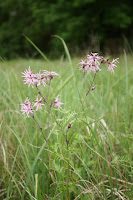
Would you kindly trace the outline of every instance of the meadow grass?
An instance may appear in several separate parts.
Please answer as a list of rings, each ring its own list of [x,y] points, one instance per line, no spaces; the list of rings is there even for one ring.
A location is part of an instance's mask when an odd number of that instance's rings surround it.
[[[78,64],[82,58],[73,58],[72,63],[62,58],[54,61],[51,63],[43,60],[25,59],[21,59],[9,61],[0,61],[0,68],[1,92],[0,101],[0,124],[1,128],[0,141],[1,152],[0,157],[0,199],[17,199],[26,200],[35,199],[39,200],[48,199],[52,200],[77,199],[90,200],[109,199],[133,199],[133,163],[132,158],[133,148],[132,144],[133,138],[132,134],[133,130],[133,122],[132,118],[133,104],[133,83],[132,79],[133,69],[132,65],[133,58],[125,54],[120,57],[119,65],[115,70],[115,74],[112,74],[104,68],[97,76],[94,84],[97,88],[89,94],[86,99],[84,105],[81,110],[81,105],[85,95],[84,78],[83,72],[79,71]],[[61,101],[65,103],[62,110],[55,110],[57,118],[52,114],[48,127],[48,112],[44,109],[36,113],[36,118],[44,129],[45,136],[49,138],[48,145],[32,118],[25,118],[20,111],[20,104],[25,100],[27,96],[34,100],[36,93],[36,88],[29,88],[23,84],[23,80],[20,73],[29,67],[35,72],[41,70],[55,71],[61,75],[55,78],[52,84],[49,96],[52,98],[60,94]],[[69,123],[73,124],[68,133],[69,145],[67,150],[66,137],[67,127]],[[93,73],[88,73],[86,79],[88,88],[93,78]],[[41,92],[45,95],[46,89],[41,87]]]

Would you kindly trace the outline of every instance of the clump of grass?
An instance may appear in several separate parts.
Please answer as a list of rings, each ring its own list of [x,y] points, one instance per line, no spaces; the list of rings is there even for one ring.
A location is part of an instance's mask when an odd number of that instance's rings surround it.
[[[132,112],[133,106],[131,102],[132,96],[132,78],[131,74],[132,70],[131,66],[132,58],[126,56],[126,54],[120,58],[120,63],[114,75],[109,74],[103,70],[96,75],[88,72],[84,77],[83,73],[79,73],[77,63],[79,63],[79,58],[71,59],[66,45],[61,37],[69,62],[60,60],[56,61],[52,64],[46,59],[47,62],[32,60],[23,60],[1,63],[1,109],[1,127],[2,131],[0,143],[1,149],[1,166],[0,197],[3,199],[39,199],[37,200],[47,199],[132,199],[132,139]],[[46,138],[43,137],[41,128],[33,121],[32,117],[27,119],[20,114],[20,105],[28,95],[33,100],[37,92],[35,88],[28,89],[22,82],[20,78],[21,73],[29,64],[36,73],[39,69],[51,71],[57,71],[60,75],[58,79],[54,79],[54,83],[50,84],[49,101],[53,96],[56,97],[59,93],[64,104],[62,111],[55,110],[49,115],[49,108],[38,111],[35,117],[38,123],[43,128]],[[42,95],[46,93],[44,87],[41,91]],[[89,90],[88,84],[91,86]]]

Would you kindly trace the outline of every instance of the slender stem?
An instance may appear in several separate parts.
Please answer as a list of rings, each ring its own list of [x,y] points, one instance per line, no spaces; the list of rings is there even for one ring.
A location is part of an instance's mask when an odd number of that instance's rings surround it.
[[[67,161],[68,159],[67,164],[67,198],[65,199],[69,200],[69,144],[67,142]]]
[[[87,93],[86,94],[85,99],[87,96],[90,92],[92,88],[92,86],[96,77],[97,71],[94,75],[92,82]]]
[[[44,103],[46,103],[46,101],[44,97],[38,87],[36,83],[36,86],[38,94],[40,94],[40,95],[43,99]]]
[[[38,126],[41,131],[42,134],[44,139],[46,142],[47,144],[47,140],[42,130],[42,125],[41,127],[35,118],[33,114],[32,117]]]
[[[83,108],[83,105],[85,101],[86,98],[92,89],[92,86],[96,77],[97,71],[94,75],[93,79],[89,88],[87,92],[88,93],[86,93],[81,105],[80,109],[79,109],[80,111],[82,106]]]
[[[50,116],[51,106],[48,113],[48,132],[47,137],[49,133],[50,124],[49,126],[50,122]],[[47,100],[48,101],[50,89],[51,82],[51,78],[48,85],[48,87]]]
[[[85,94],[86,92],[86,76],[85,78],[86,74],[84,70],[84,75],[85,87]]]
[[[67,200],[71,199],[69,197],[69,145],[68,134],[67,136],[68,132],[69,129],[67,129],[66,136],[67,152],[67,185],[66,198]]]
[[[40,129],[42,133],[43,137],[46,142],[48,149],[49,150],[49,146],[46,138],[45,137],[43,133],[42,128],[37,121],[34,116],[34,114],[32,117]],[[48,156],[49,159],[48,164],[48,171],[47,176],[48,182],[49,180],[49,166],[50,160],[50,156],[49,152],[47,153],[47,151],[44,157],[45,160],[46,158],[48,153]],[[47,195],[48,193],[49,187],[47,183]]]
[[[80,109],[79,109],[80,111],[82,106],[83,108],[83,105],[85,101],[86,97],[87,97],[91,90],[95,90],[92,88],[92,86],[95,80],[96,76],[99,71],[96,71],[94,75],[93,79],[89,88],[87,92],[88,93],[86,93],[81,105]],[[104,61],[101,66],[102,69],[104,63]],[[85,75],[84,76],[85,78]]]
[[[45,99],[41,93],[41,95],[45,102],[49,108],[48,115],[48,125],[47,132],[47,136],[48,138],[50,127],[50,114],[51,108],[48,104],[48,102],[47,104],[48,100],[50,91],[51,79],[50,80],[48,86],[47,100],[47,101]],[[50,172],[49,174],[50,168],[50,162],[51,158],[50,154],[48,154],[49,156],[48,171],[47,177],[49,181],[50,176]],[[47,195],[49,191],[49,187],[47,183]]]
[[[47,105],[49,109],[48,120],[48,132],[49,130],[49,123],[50,111],[52,111],[54,115],[55,117],[56,115],[56,119],[57,118],[56,114],[54,112],[51,108],[51,107],[48,103],[48,101],[47,103],[48,99],[50,87],[50,85],[51,81],[49,84],[48,93],[47,100],[47,102],[44,96],[43,96],[37,85],[36,86],[38,94],[41,96],[44,102],[44,104],[46,104]],[[50,159],[50,154],[48,154],[49,159],[48,166],[48,171],[47,178],[49,181],[49,175],[50,177],[49,172],[50,163],[51,157]],[[47,183],[47,193],[48,195],[49,188]],[[48,148],[49,150],[49,145]],[[48,143],[47,144],[48,146]]]
[[[51,80],[51,78],[48,85],[48,89],[47,100],[48,101],[49,94],[50,90]]]
[[[45,99],[45,98],[42,94],[40,90],[39,91],[37,84],[36,86],[38,93],[39,95],[40,93],[40,95],[43,99],[44,102],[49,108],[52,112],[57,119],[57,117],[55,113],[48,104],[48,103]],[[60,124],[59,122],[60,126],[62,125]]]

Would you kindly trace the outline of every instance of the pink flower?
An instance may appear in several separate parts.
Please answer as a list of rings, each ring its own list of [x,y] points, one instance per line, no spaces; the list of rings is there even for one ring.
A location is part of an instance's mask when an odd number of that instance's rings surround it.
[[[116,58],[115,60],[114,58],[112,62],[109,61],[107,62],[109,65],[108,69],[109,71],[114,73],[114,69],[116,66],[117,68],[116,63],[120,63],[118,61],[119,58]]]
[[[38,82],[38,80],[36,78],[36,74],[33,74],[30,68],[30,65],[27,71],[26,69],[23,74],[23,72],[21,73],[25,76],[21,76],[25,78],[24,81],[26,82],[23,84],[28,84],[28,86],[29,88],[31,84],[32,88],[34,84]]]
[[[96,74],[96,72],[102,70],[99,68],[100,64],[98,60],[102,59],[103,57],[98,55],[98,53],[91,53],[91,54],[87,56],[87,60],[88,58],[87,63],[87,64],[91,66],[90,70],[94,71]]]
[[[92,53],[86,57],[90,60],[90,61],[95,63],[95,64],[100,62],[97,61],[103,58],[103,56],[99,56],[98,53],[94,53],[90,52]]]
[[[51,79],[49,80],[52,80],[54,75],[58,76],[60,75],[54,72],[52,72],[45,70],[44,71],[45,76],[47,76]]]
[[[27,97],[24,103],[25,104],[20,104],[21,106],[21,110],[19,110],[23,113],[21,114],[25,114],[26,112],[26,117],[29,117],[31,113],[32,115],[34,112],[33,108],[32,107],[32,102],[29,101],[31,100]]]
[[[38,86],[42,83],[44,87],[48,84],[46,84],[47,79],[46,75],[42,74],[44,73],[41,74],[40,70],[39,73],[36,74],[36,77],[38,81],[37,86]]]
[[[81,70],[83,69],[83,72],[88,71],[89,67],[86,62],[85,64],[85,62],[86,61],[80,60],[82,61],[78,64],[81,64],[81,67],[78,69]]]
[[[60,105],[65,103],[59,102],[59,94],[55,99],[54,103],[56,108],[57,107],[58,107],[62,109]]]
[[[42,98],[43,100],[42,96],[39,100],[37,95],[35,102],[36,100],[36,102],[33,107],[36,107],[36,112],[39,108],[42,109],[42,106],[46,104],[42,103]]]
[[[103,57],[98,55],[98,53],[91,53],[91,54],[87,56],[87,61],[86,62],[82,60],[81,59],[81,63],[80,61],[81,66],[79,70],[83,69],[83,72],[90,70],[88,71],[94,71],[96,74],[96,72],[101,70],[99,66],[100,66],[100,62],[97,60],[101,60]]]

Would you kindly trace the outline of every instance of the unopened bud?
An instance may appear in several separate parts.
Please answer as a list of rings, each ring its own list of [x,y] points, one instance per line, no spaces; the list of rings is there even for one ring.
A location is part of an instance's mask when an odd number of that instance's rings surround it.
[[[102,63],[104,64],[108,62],[110,60],[108,59],[104,60],[106,59],[102,59],[101,62]]]
[[[53,79],[53,75],[50,74],[49,77],[51,81]]]
[[[106,61],[103,59],[102,58],[101,63],[104,63]]]
[[[67,139],[66,141],[67,145],[69,145],[69,141]]]
[[[40,94],[40,90],[38,88],[38,94]]]
[[[71,124],[69,122],[68,129],[71,128]]]
[[[95,90],[96,88],[96,86],[94,86],[94,88],[93,86],[91,90]]]
[[[83,64],[82,68],[84,69],[86,66],[86,64]]]
[[[53,103],[53,101],[51,101],[50,105],[50,109],[52,107]]]

